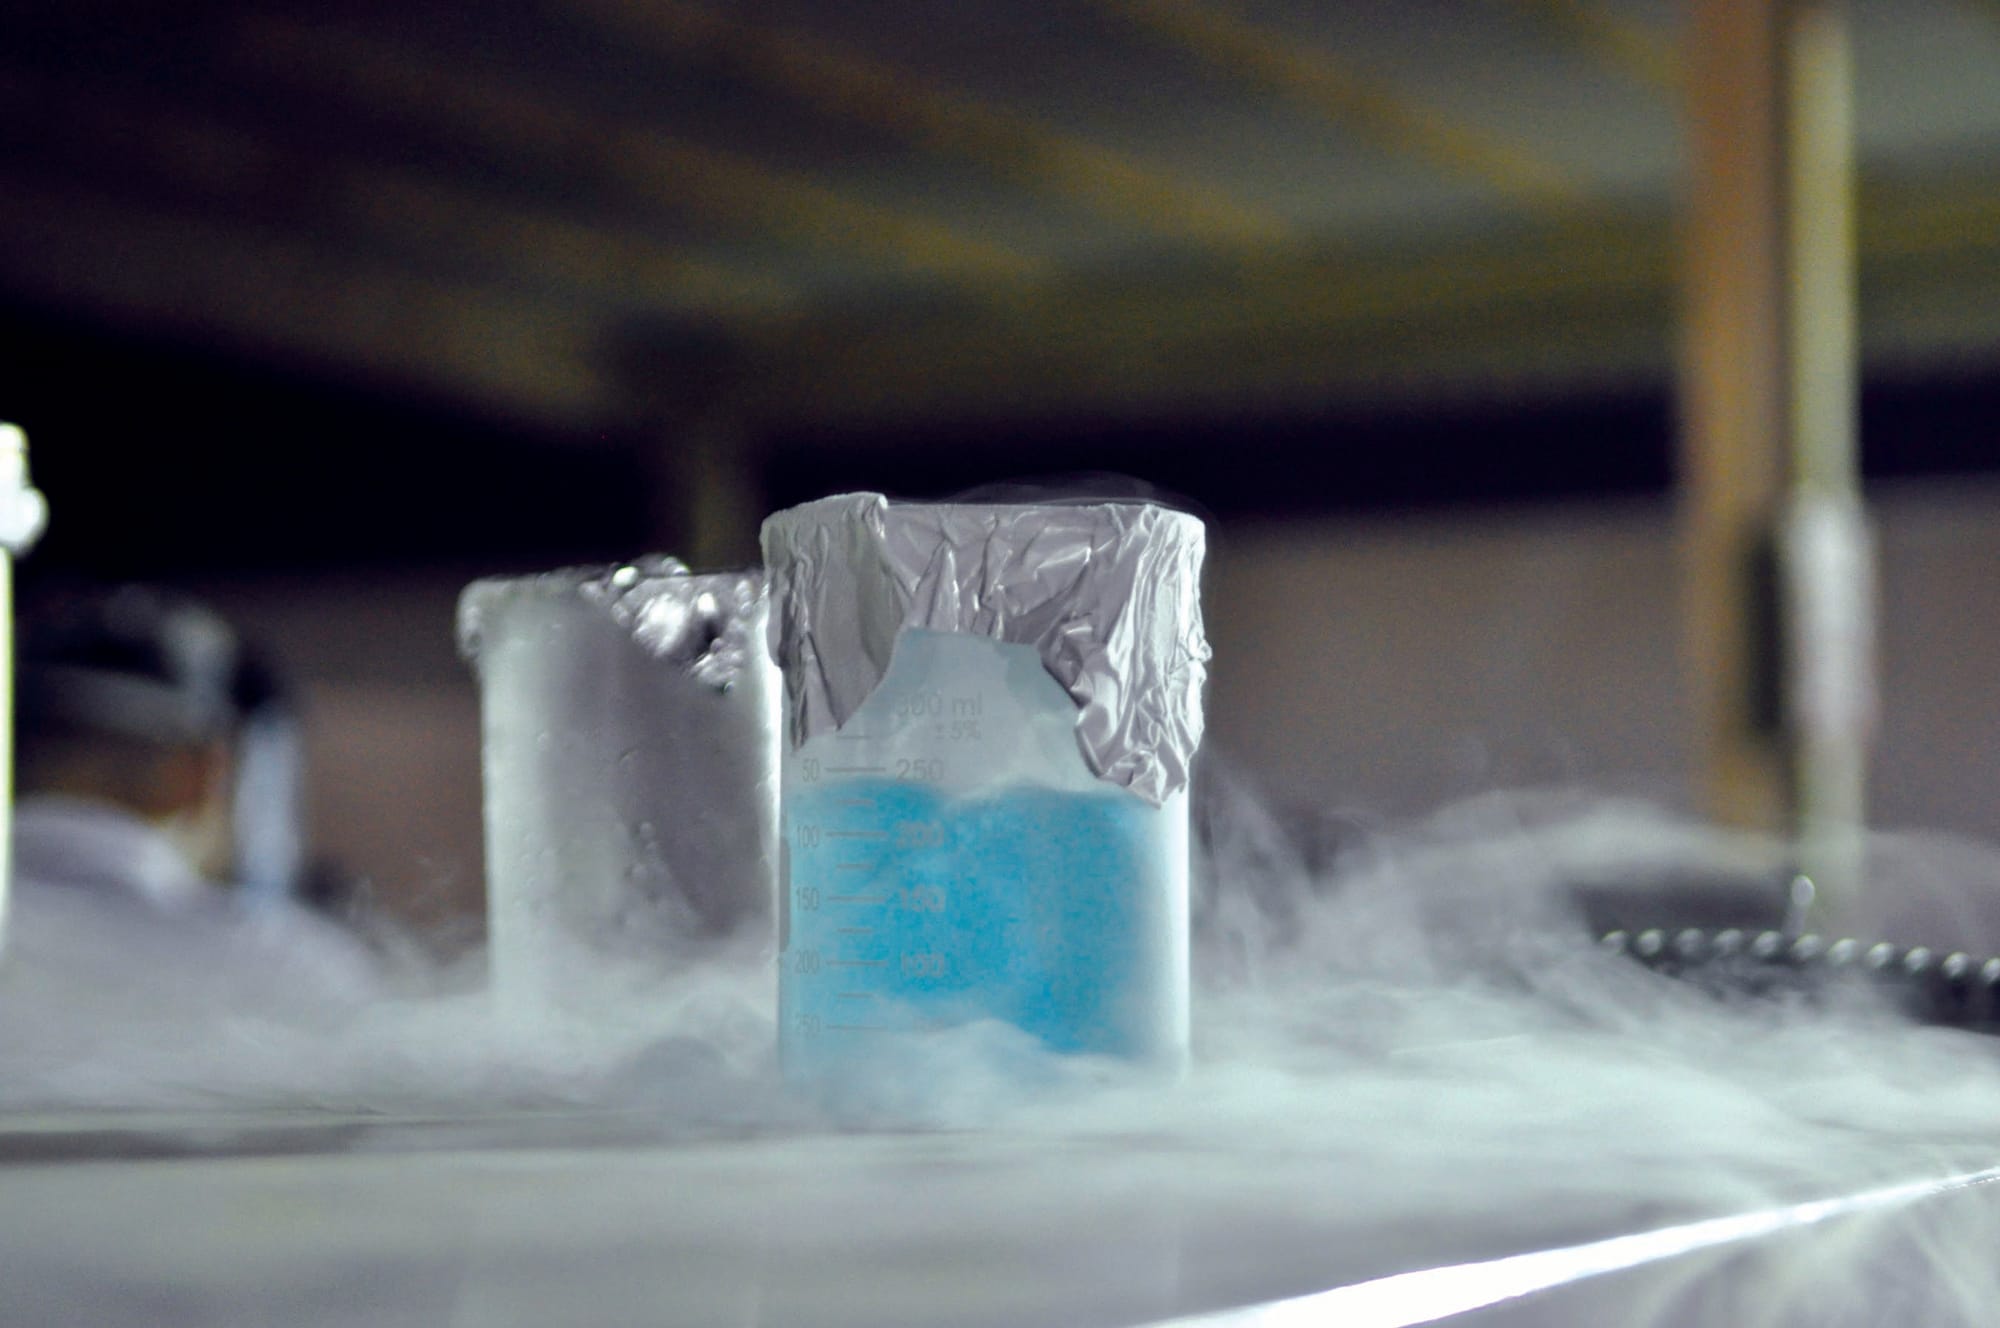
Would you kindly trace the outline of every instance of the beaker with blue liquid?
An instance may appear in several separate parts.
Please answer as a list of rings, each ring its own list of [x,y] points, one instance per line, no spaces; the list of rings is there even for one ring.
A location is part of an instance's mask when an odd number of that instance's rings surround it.
[[[791,1076],[812,1081],[989,1021],[1024,1034],[1043,1049],[1179,1067],[1188,1043],[1188,824],[1186,766],[1200,733],[1200,691],[1206,656],[1197,603],[1202,528],[1195,518],[1152,505],[913,505],[858,494],[779,514],[765,525],[777,654],[787,673],[790,734],[782,764],[780,1055]]]

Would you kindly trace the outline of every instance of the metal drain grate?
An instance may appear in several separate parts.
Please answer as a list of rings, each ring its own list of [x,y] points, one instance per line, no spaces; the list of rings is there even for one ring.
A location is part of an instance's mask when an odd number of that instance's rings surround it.
[[[1890,993],[1904,1009],[1922,1021],[2000,1034],[2000,957],[1980,958],[1961,952],[1940,952],[1925,946],[1908,947],[1769,930],[1687,928],[1680,929],[1611,930],[1599,942],[1607,952],[1629,956],[1657,972],[1694,978],[1710,988],[1760,994],[1788,991],[1812,992],[1841,981],[1864,981]]]

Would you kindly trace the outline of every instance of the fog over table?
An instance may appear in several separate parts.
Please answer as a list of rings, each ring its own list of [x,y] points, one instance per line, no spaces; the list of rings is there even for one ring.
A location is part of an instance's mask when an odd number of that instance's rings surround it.
[[[1504,1322],[1985,1323],[1995,1298],[1993,1166],[2000,1076],[1991,1039],[1915,1023],[1867,984],[1780,985],[1737,996],[1659,974],[1599,947],[1584,909],[1672,909],[1668,880],[1710,911],[1740,908],[1763,854],[1640,807],[1567,795],[1490,797],[1358,844],[1314,872],[1244,792],[1216,780],[1199,797],[1193,1066],[1179,1083],[1114,1060],[1050,1056],[1016,1031],[987,1023],[935,1040],[931,1056],[829,1106],[788,1090],[777,1070],[767,944],[729,941],[670,975],[580,955],[560,1000],[536,1015],[504,1010],[450,971],[359,1009],[300,1011],[178,981],[188,961],[127,935],[116,972],[59,955],[54,930],[0,974],[1,1246],[0,1316],[12,1322],[303,1323],[1148,1323],[1230,1312],[1227,1322],[1426,1323],[1486,1304]],[[1947,859],[1967,894],[1995,890],[2000,860],[1956,844]],[[1884,867],[1917,877],[1926,856],[1908,839],[1884,842]]]

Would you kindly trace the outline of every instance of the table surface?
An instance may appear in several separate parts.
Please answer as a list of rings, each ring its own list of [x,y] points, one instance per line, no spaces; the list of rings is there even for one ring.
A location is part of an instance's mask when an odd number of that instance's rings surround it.
[[[1485,1313],[1495,1323],[1635,1322],[1633,1306],[1685,1302],[1689,1285],[1768,1284],[1771,1270],[1744,1273],[1743,1248],[1781,1248],[1816,1211],[1777,1212],[1736,1232],[1699,1229],[1707,1253],[1608,1248],[1593,1242],[1753,1211],[1675,1211],[1549,1176],[1540,1193],[1494,1193],[1441,1210],[1418,1182],[1399,1203],[1379,1184],[1363,1208],[1350,1201],[1356,1158],[1338,1151],[1034,1130],[668,1137],[656,1119],[636,1110],[392,1117],[297,1110],[169,1115],[111,1112],[0,1116],[0,1323],[179,1324],[1159,1324],[1263,1305],[1261,1315],[1225,1314],[1215,1322],[1419,1324],[1480,1302],[1463,1266],[1585,1246],[1574,1258],[1487,1265],[1486,1283],[1534,1293]],[[2000,1192],[1970,1162],[1939,1155],[1937,1168],[1860,1214],[1822,1223],[1844,1252],[1889,1250],[1911,1227],[1906,1215],[1947,1206],[1990,1224]]]

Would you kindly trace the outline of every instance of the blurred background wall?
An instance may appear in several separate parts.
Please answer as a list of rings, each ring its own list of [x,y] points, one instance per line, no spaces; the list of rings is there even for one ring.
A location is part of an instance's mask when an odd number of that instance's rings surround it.
[[[1366,828],[1423,813],[1451,800],[1512,787],[1569,788],[1691,806],[1685,707],[1678,683],[1672,524],[1664,503],[1627,500],[1522,511],[1303,519],[1220,526],[1205,598],[1215,656],[1210,694],[1211,747],[1285,810]],[[399,914],[431,924],[478,911],[480,886],[477,695],[450,642],[457,576],[407,575],[372,581],[198,582],[258,638],[272,643],[308,690],[314,832],[319,847],[371,879]],[[2000,695],[2000,615],[1991,608],[2000,569],[2000,482],[1907,482],[1880,496],[1885,643],[1881,738],[1871,790],[1877,824],[2000,839]]]

